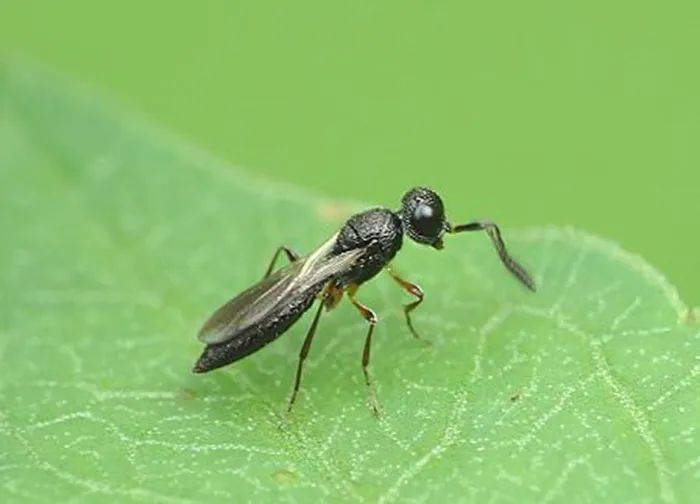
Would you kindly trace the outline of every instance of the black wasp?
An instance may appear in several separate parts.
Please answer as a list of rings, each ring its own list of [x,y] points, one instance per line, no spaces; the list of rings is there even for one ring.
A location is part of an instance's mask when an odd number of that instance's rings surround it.
[[[403,197],[400,211],[395,212],[385,208],[373,208],[350,217],[339,232],[306,257],[301,257],[289,247],[282,246],[276,251],[263,279],[225,304],[212,315],[200,330],[198,338],[207,345],[193,369],[194,373],[203,373],[234,362],[260,349],[281,335],[309,309],[317,298],[320,302],[301,349],[292,393],[289,403],[290,411],[298,392],[304,360],[307,356],[324,306],[328,311],[336,306],[346,291],[349,299],[369,325],[362,355],[362,367],[374,414],[379,413],[368,370],[373,329],[378,319],[374,311],[357,300],[356,293],[360,285],[373,277],[385,268],[401,287],[417,299],[404,307],[406,322],[413,335],[419,338],[409,315],[423,300],[424,294],[420,287],[396,275],[387,265],[401,248],[404,234],[419,243],[443,249],[443,234],[486,230],[504,266],[528,288],[534,291],[536,286],[529,274],[508,254],[499,229],[492,221],[484,220],[453,226],[446,221],[442,199],[432,190],[420,187],[409,190]],[[283,251],[291,263],[272,273],[276,262]]]

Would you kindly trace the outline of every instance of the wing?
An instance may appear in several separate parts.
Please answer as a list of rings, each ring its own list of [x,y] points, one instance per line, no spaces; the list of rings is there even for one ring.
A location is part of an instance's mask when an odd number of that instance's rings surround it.
[[[213,313],[211,317],[207,320],[198,333],[198,339],[206,343],[218,343],[228,339],[228,335],[239,331],[245,326],[249,326],[255,322],[255,315],[264,315],[266,306],[274,304],[268,301],[272,300],[277,301],[289,287],[301,268],[303,261],[297,261],[277,271],[263,280],[247,289],[226,303]]]
[[[365,251],[364,247],[333,256],[328,256],[325,244],[312,254],[281,269],[249,288],[220,307],[207,321],[198,334],[198,339],[208,344],[222,343],[233,338],[242,331],[259,322],[272,313],[291,296],[297,295],[323,283],[352,266]]]

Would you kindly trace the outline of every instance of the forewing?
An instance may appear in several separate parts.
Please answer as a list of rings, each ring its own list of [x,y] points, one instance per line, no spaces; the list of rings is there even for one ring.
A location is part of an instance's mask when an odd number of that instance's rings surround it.
[[[203,326],[198,335],[199,340],[209,344],[219,343],[232,339],[242,331],[259,322],[271,314],[292,296],[300,294],[313,287],[326,282],[336,275],[347,269],[364,253],[365,249],[357,249],[334,256],[320,255],[316,253],[292,263],[259,282],[229,301],[216,311]]]
[[[328,280],[332,277],[337,275],[349,269],[366,251],[366,247],[348,251],[332,257],[327,257],[310,267],[307,272],[299,275],[298,282],[300,288],[306,288]]]
[[[291,284],[303,265],[303,259],[276,271],[272,274],[239,294],[217,309],[205,323],[198,333],[198,339],[206,343],[217,343],[228,339],[228,334],[235,332],[237,327],[241,326],[241,321],[250,320],[254,314],[271,303],[265,303],[266,300],[274,299],[276,301],[279,297]]]

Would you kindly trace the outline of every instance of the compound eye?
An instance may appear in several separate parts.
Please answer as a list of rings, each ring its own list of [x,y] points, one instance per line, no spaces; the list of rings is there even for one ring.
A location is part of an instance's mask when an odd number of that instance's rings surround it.
[[[435,237],[439,236],[443,228],[443,215],[438,209],[426,204],[419,204],[415,209],[413,214],[412,223],[415,230],[421,235],[425,237]]]

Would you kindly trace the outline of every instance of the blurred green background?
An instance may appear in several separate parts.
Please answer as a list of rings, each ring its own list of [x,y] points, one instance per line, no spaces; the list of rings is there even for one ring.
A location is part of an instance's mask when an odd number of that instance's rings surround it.
[[[0,55],[26,57],[72,75],[115,96],[190,140],[251,171],[322,191],[328,195],[394,206],[408,185],[431,185],[442,193],[453,221],[489,216],[507,227],[547,224],[570,224],[615,239],[628,249],[640,253],[669,276],[690,304],[700,304],[700,259],[697,221],[700,211],[700,6],[697,2],[586,1],[474,2],[436,0],[365,2],[310,1],[122,2],[1,0],[0,5]]]

